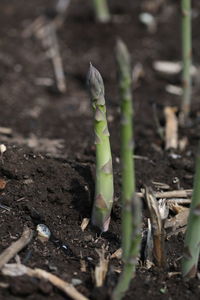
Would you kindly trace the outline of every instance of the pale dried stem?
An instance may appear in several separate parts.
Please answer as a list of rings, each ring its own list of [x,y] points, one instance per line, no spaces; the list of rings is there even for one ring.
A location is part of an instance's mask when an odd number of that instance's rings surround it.
[[[106,250],[104,246],[102,249],[96,249],[97,254],[98,252],[99,258],[99,263],[100,264],[96,265],[94,274],[95,278],[95,283],[97,287],[99,287],[103,286],[108,270],[108,266],[109,260],[108,258],[105,258],[105,252]]]
[[[8,248],[4,250],[0,256],[0,269],[11,259],[27,245],[31,240],[33,236],[33,231],[29,228],[26,227],[23,232],[21,237],[15,242],[11,244]]]
[[[4,135],[8,135],[8,136],[12,135],[12,129],[10,128],[4,127],[0,127],[0,134]]]
[[[174,230],[173,232],[173,230],[167,234],[167,239],[171,238],[172,236],[177,235],[180,233],[181,233],[185,234],[186,228],[186,226],[179,228]]]
[[[192,190],[190,189],[186,190],[178,190],[162,192],[154,192],[154,196],[157,198],[187,198],[192,196]],[[138,192],[137,195],[138,197],[142,197],[143,199],[144,195],[144,192]]]
[[[43,47],[48,51],[50,59],[51,59],[55,76],[56,81],[58,90],[62,93],[66,92],[66,87],[64,71],[63,67],[62,60],[60,53],[57,36],[56,32],[57,26],[56,21],[50,21],[44,16],[39,16],[23,33],[23,37],[31,37],[29,36],[34,35],[40,40],[41,40]]]
[[[188,208],[184,210],[183,210],[174,217],[170,219],[167,219],[164,226],[166,230],[166,228],[171,228],[175,229],[183,227],[187,225],[188,217],[189,213],[189,209]]]
[[[32,269],[21,264],[7,264],[2,270],[2,274],[9,276],[17,276],[26,275],[40,279],[46,280],[59,289],[63,291],[66,295],[75,300],[89,300],[89,299],[76,290],[74,286],[69,283],[50,273],[44,270],[38,268],[34,269]]]
[[[171,198],[173,199],[168,199],[167,202],[168,205],[174,204],[175,205],[187,205],[191,203],[191,199],[179,198]]]
[[[152,231],[153,245],[153,255],[155,264],[159,267],[164,267],[165,265],[165,257],[164,248],[165,234],[163,224],[160,213],[157,200],[156,199],[153,194],[152,190],[146,187],[145,190],[145,201],[146,201],[150,217]]]
[[[172,107],[165,107],[164,112],[166,120],[165,135],[165,148],[166,150],[171,149],[177,149],[178,145],[178,121],[175,113],[176,111],[176,109]]]
[[[54,21],[54,23],[56,27],[56,28],[60,28],[63,24],[65,20],[68,8],[71,2],[71,0],[58,0],[56,7],[57,16],[56,17]]]
[[[48,49],[50,60],[51,58],[58,89],[58,90],[63,93],[66,91],[65,77],[63,68],[62,61],[59,48],[55,24],[52,22],[48,22],[47,24],[43,24],[42,28],[41,28],[35,33],[38,38],[42,41],[44,48]]]

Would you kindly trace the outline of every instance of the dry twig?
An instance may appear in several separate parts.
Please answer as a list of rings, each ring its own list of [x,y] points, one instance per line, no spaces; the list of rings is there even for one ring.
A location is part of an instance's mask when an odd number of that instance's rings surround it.
[[[108,258],[105,258],[105,254],[106,250],[104,245],[101,250],[97,249],[96,250],[97,254],[98,252],[99,258],[99,263],[95,268],[94,277],[95,275],[95,282],[97,287],[101,287],[104,283],[104,281],[106,277],[108,270],[108,262],[109,262]]]
[[[166,150],[171,149],[177,149],[178,145],[178,121],[175,112],[176,112],[176,108],[171,107],[167,106],[166,108],[165,106],[164,112],[166,120],[165,137],[165,148]]]
[[[174,217],[170,219],[167,219],[165,223],[165,228],[172,228],[174,232],[177,228],[180,228],[186,226],[187,224],[189,212],[189,208],[185,208],[183,209]]]
[[[145,190],[145,199],[147,204],[150,217],[152,231],[153,245],[153,255],[155,262],[155,264],[159,267],[164,267],[165,265],[164,243],[165,237],[163,225],[158,205],[158,203],[153,193],[150,189],[146,187]]]
[[[56,28],[60,28],[63,24],[65,20],[66,16],[67,10],[71,1],[72,0],[58,0],[57,4],[55,9],[57,14],[55,18],[54,22],[56,26]]]
[[[0,127],[0,134],[3,135],[8,135],[8,136],[12,135],[12,129],[10,128],[4,127]]]
[[[89,300],[89,299],[77,291],[74,286],[70,284],[56,276],[44,270],[38,268],[34,269],[32,269],[21,264],[6,264],[2,270],[2,272],[4,275],[16,277],[15,276],[29,275],[28,276],[49,281],[50,283],[56,287],[61,290],[68,296],[75,300]]]
[[[41,40],[42,43],[44,48],[48,51],[49,56],[52,61],[54,72],[57,84],[58,90],[63,93],[66,91],[65,77],[63,68],[62,61],[59,48],[55,24],[51,22],[47,22],[46,24],[44,23],[42,27],[35,32],[36,37]]]
[[[0,256],[0,269],[11,259],[27,245],[31,240],[33,236],[33,231],[29,228],[26,227],[23,232],[21,237],[15,242],[11,244],[8,248],[4,250]]]
[[[81,226],[81,230],[84,231],[87,227],[90,221],[90,219],[88,218],[84,218],[82,221]]]
[[[66,88],[65,77],[63,68],[62,59],[60,53],[57,36],[56,32],[57,26],[56,21],[50,21],[44,16],[39,16],[23,33],[23,37],[28,37],[32,35],[34,35],[41,41],[44,48],[47,52],[50,59],[51,59],[54,71],[56,81],[58,90],[62,93],[66,92]]]
[[[116,258],[117,259],[121,259],[122,257],[122,248],[117,249],[113,254],[112,254],[110,258],[112,259]]]
[[[154,196],[157,198],[187,198],[192,196],[192,190],[190,189],[186,190],[178,190],[162,192],[154,192]],[[137,195],[139,197],[144,197],[144,192],[138,192]]]
[[[178,205],[187,205],[191,203],[191,199],[181,198],[171,198],[173,199],[168,199],[167,203],[170,207],[171,204]]]

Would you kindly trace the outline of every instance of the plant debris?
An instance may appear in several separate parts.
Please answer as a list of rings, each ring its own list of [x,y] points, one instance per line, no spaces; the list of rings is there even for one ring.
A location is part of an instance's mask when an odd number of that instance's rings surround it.
[[[153,194],[153,192],[146,187],[145,190],[145,200],[147,204],[149,216],[150,216],[151,225],[152,233],[153,247],[152,252],[153,250],[153,256],[152,254],[155,264],[159,267],[164,267],[165,265],[165,255],[164,246],[165,234],[162,219],[157,201]],[[164,217],[166,217],[166,214],[164,214]]]
[[[30,242],[33,236],[33,231],[29,228],[25,227],[24,231],[23,231],[22,235],[19,240],[18,240],[12,244],[6,249],[1,253],[0,258],[0,268],[1,270],[3,266],[20,251]]]
[[[0,191],[4,190],[6,186],[7,183],[4,179],[0,178]]]
[[[108,265],[109,261],[108,257],[106,258],[105,259],[106,250],[104,245],[102,248],[103,249],[96,249],[96,251],[99,256],[99,264],[95,267],[94,276],[95,280],[95,284],[97,287],[101,287],[104,283],[108,270]]]

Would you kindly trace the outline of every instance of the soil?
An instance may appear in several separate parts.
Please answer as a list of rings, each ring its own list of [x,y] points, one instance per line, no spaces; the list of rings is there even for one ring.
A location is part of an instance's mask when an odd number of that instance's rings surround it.
[[[113,17],[112,22],[105,24],[99,24],[94,21],[91,1],[73,0],[68,9],[66,20],[58,32],[58,39],[66,77],[67,91],[61,95],[54,86],[48,88],[37,84],[39,78],[54,78],[52,66],[39,41],[32,37],[25,38],[22,33],[42,13],[52,17],[55,1],[45,0],[28,1],[24,0],[0,1],[0,99],[1,111],[0,126],[13,129],[11,135],[0,134],[0,142],[7,146],[7,150],[0,159],[0,178],[6,181],[6,185],[0,194],[0,204],[6,206],[0,208],[0,252],[21,236],[25,224],[35,230],[37,224],[45,223],[53,234],[47,243],[42,243],[37,237],[36,230],[32,242],[18,254],[22,262],[28,266],[45,269],[69,282],[73,279],[80,279],[80,284],[75,287],[89,299],[108,299],[110,292],[117,282],[118,274],[114,269],[121,269],[121,262],[116,259],[110,260],[108,277],[103,288],[95,288],[92,272],[100,259],[96,250],[105,245],[108,253],[112,253],[120,247],[120,215],[119,112],[119,101],[114,54],[114,48],[117,37],[123,38],[129,48],[134,65],[141,63],[144,70],[143,76],[133,89],[134,106],[135,154],[147,159],[136,159],[136,169],[137,191],[146,184],[155,188],[153,181],[162,182],[175,189],[174,178],[178,177],[181,189],[192,188],[193,181],[195,152],[200,135],[199,85],[194,83],[191,118],[188,127],[180,130],[179,136],[188,138],[188,144],[184,151],[178,151],[176,160],[164,148],[163,142],[158,134],[153,115],[153,105],[157,104],[157,111],[160,122],[164,125],[163,109],[166,105],[179,106],[181,97],[167,93],[165,89],[167,83],[180,84],[180,78],[169,80],[159,77],[152,68],[152,63],[157,60],[180,60],[181,55],[180,42],[180,16],[179,1],[166,0],[165,6],[153,12],[158,23],[157,31],[151,34],[139,21],[139,15],[143,10],[144,0],[110,0],[109,4]],[[95,152],[92,126],[93,117],[85,80],[90,60],[100,71],[105,81],[108,116],[114,167],[115,189],[115,200],[109,232],[100,234],[90,224],[83,232],[80,226],[84,218],[90,218],[94,189]],[[183,246],[183,235],[181,233],[166,240],[166,254],[168,267],[161,271],[154,267],[149,270],[143,266],[139,266],[125,299],[198,299],[200,291],[199,278],[184,283],[179,273],[169,276],[174,272],[180,272],[180,262]],[[0,299],[68,299],[64,294],[48,283],[24,276],[13,278],[0,275]],[[195,65],[200,64],[199,39],[200,3],[193,1],[193,58]],[[81,261],[85,261],[86,272],[81,271]]]

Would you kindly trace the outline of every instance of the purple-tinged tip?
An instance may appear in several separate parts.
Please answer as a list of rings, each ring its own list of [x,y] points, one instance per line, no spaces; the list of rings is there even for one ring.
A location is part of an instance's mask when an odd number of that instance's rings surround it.
[[[87,81],[92,99],[93,100],[97,100],[98,102],[100,98],[101,100],[101,102],[104,97],[104,85],[102,77],[98,70],[93,66],[91,62],[90,63],[89,70],[88,72]],[[104,105],[105,103],[105,101],[102,103],[98,103]]]

